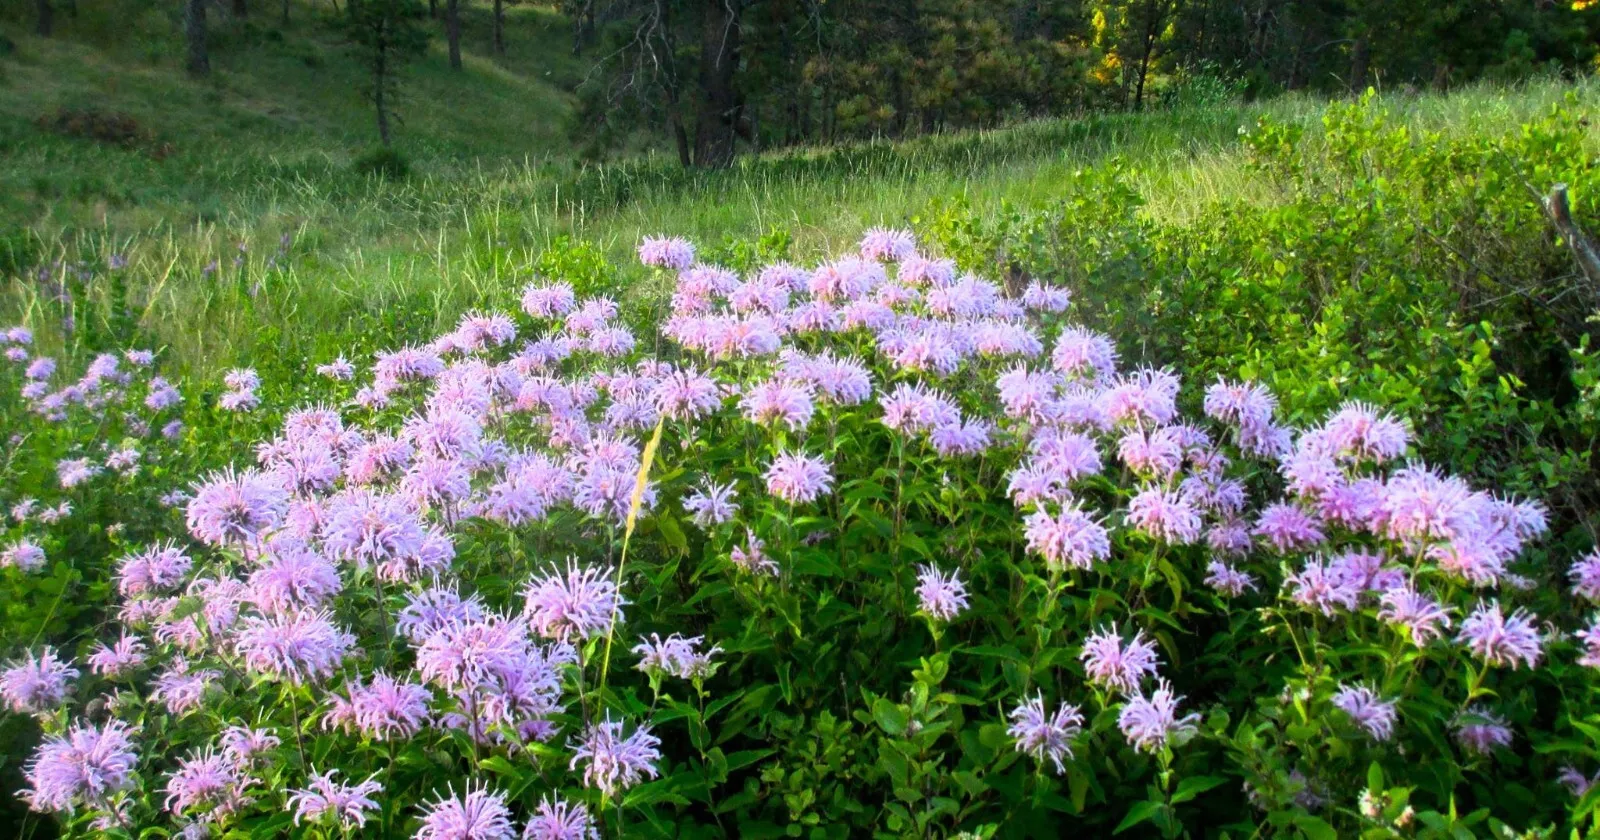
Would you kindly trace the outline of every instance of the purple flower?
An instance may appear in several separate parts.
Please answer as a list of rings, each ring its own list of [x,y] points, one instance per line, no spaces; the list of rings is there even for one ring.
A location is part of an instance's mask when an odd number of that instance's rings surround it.
[[[232,763],[223,755],[210,748],[206,748],[179,762],[178,768],[169,775],[166,790],[165,808],[171,813],[177,815],[193,812],[195,816],[227,815],[236,812],[250,801],[242,789],[249,780],[240,778]]]
[[[134,597],[167,592],[182,583],[192,567],[192,561],[172,541],[148,547],[145,551],[127,556],[120,561],[116,577],[120,593],[126,597]]]
[[[597,789],[610,798],[640,782],[645,777],[655,778],[658,774],[656,763],[660,760],[659,739],[652,735],[648,725],[641,724],[626,739],[622,736],[624,723],[610,720],[609,712],[607,718],[590,726],[579,739],[568,745],[574,752],[568,769],[573,770],[585,764],[583,779],[586,787]]]
[[[832,488],[833,478],[827,464],[820,459],[811,457],[801,453],[783,453],[776,457],[766,473],[767,488],[770,493],[790,503],[809,503]]]
[[[678,634],[673,634],[663,641],[657,634],[651,634],[648,639],[641,637],[641,643],[632,648],[632,652],[640,656],[637,669],[653,676],[665,675],[685,679],[702,679],[714,672],[715,667],[711,661],[712,657],[722,651],[719,645],[704,651],[698,650],[704,639],[699,636],[686,638]]]
[[[1331,616],[1338,610],[1354,610],[1363,591],[1359,580],[1353,580],[1335,565],[1329,564],[1319,557],[1312,557],[1307,559],[1299,572],[1288,575],[1284,582],[1285,589],[1289,590],[1290,598],[1303,609],[1317,611],[1326,616]]]
[[[1233,383],[1219,377],[1216,383],[1208,388],[1204,396],[1203,408],[1206,415],[1221,422],[1244,428],[1262,428],[1270,425],[1277,406],[1276,398],[1265,387],[1255,383]]]
[[[188,662],[179,656],[156,680],[151,696],[152,701],[163,703],[171,715],[183,715],[200,706],[207,690],[221,674],[217,671],[207,669],[192,671]]]
[[[25,714],[43,714],[53,711],[64,703],[72,682],[80,673],[69,661],[60,661],[51,647],[44,647],[38,656],[29,654],[19,661],[13,662],[4,672],[0,672],[0,697],[13,712]]]
[[[454,589],[435,586],[407,596],[407,604],[397,614],[397,632],[416,645],[438,630],[450,624],[476,622],[485,616],[484,605],[476,595],[463,599]]]
[[[1138,530],[1159,541],[1179,545],[1192,543],[1199,538],[1201,525],[1200,517],[1191,504],[1178,493],[1158,487],[1147,487],[1130,499],[1127,506],[1127,520]]]
[[[1582,798],[1600,779],[1600,770],[1593,776],[1587,777],[1575,768],[1571,766],[1564,766],[1559,775],[1557,781],[1568,789],[1572,796],[1576,798]]]
[[[39,357],[32,361],[25,370],[25,377],[30,380],[37,381],[47,380],[56,372],[57,364],[54,359],[47,357]]]
[[[421,730],[429,720],[428,705],[433,696],[425,686],[415,683],[399,681],[379,670],[367,685],[353,684],[349,690],[349,703],[353,722],[363,735],[378,741],[385,741],[393,738],[408,739]]]
[[[667,417],[680,420],[693,419],[715,411],[722,404],[722,390],[714,380],[692,369],[686,369],[672,372],[655,386],[652,395],[652,401],[657,411]]]
[[[1387,741],[1392,737],[1397,715],[1395,702],[1382,700],[1373,690],[1365,686],[1341,686],[1332,699],[1332,705],[1348,714],[1351,719],[1377,741]]]
[[[1158,679],[1156,689],[1147,697],[1141,693],[1133,695],[1124,705],[1118,716],[1119,726],[1127,741],[1138,750],[1154,754],[1175,741],[1180,744],[1195,734],[1199,715],[1194,713],[1178,717],[1177,707],[1182,698],[1174,695],[1166,680]]]
[[[1268,506],[1261,511],[1253,531],[1254,535],[1264,538],[1266,542],[1280,552],[1286,553],[1305,550],[1324,541],[1325,535],[1320,521],[1293,504],[1279,503]]]
[[[1347,403],[1326,421],[1320,433],[1336,452],[1356,459],[1382,462],[1394,459],[1404,454],[1408,445],[1410,434],[1405,424],[1371,406],[1357,402]]]
[[[1456,715],[1452,723],[1455,738],[1462,747],[1469,752],[1484,756],[1492,755],[1495,750],[1510,747],[1514,737],[1506,719],[1480,706],[1471,706]]]
[[[288,493],[278,484],[255,470],[237,473],[230,469],[213,474],[196,487],[195,494],[188,504],[187,523],[191,534],[200,541],[217,547],[253,541],[280,523],[287,509]]]
[[[23,539],[7,547],[0,555],[0,568],[9,567],[15,568],[22,572],[29,573],[36,571],[43,567],[46,557],[44,550],[30,540]]]
[[[1456,640],[1488,665],[1495,666],[1510,665],[1514,670],[1525,664],[1530,668],[1536,667],[1542,655],[1543,641],[1534,623],[1534,617],[1521,608],[1506,617],[1497,601],[1479,604],[1462,622]]]
[[[350,491],[336,497],[330,504],[323,527],[324,544],[332,555],[341,559],[354,561],[358,569],[365,569],[370,564],[379,564],[416,557],[423,547],[428,535],[419,517],[405,500],[397,495],[360,491]]]
[[[526,656],[529,644],[524,625],[497,614],[491,613],[475,620],[446,622],[423,640],[417,652],[417,669],[425,679],[453,692],[467,692],[475,689],[496,674],[509,672]]]
[[[1450,616],[1454,608],[1441,604],[1429,596],[1418,592],[1409,582],[1383,592],[1380,596],[1380,606],[1377,616],[1382,621],[1409,635],[1413,643],[1419,648],[1424,647],[1433,640],[1443,638],[1445,631],[1453,625]]]
[[[86,723],[75,724],[65,735],[51,735],[39,746],[23,774],[30,788],[20,793],[34,810],[70,813],[82,802],[96,807],[106,807],[111,795],[135,786],[134,768],[139,760],[131,738],[135,731],[121,720],[111,719],[102,728]]]
[[[936,621],[950,622],[969,606],[967,589],[959,577],[959,571],[952,571],[947,575],[931,564],[919,566],[918,585],[916,589],[921,611]]]
[[[1376,529],[1390,538],[1414,541],[1452,540],[1471,536],[1477,532],[1480,500],[1464,481],[1454,476],[1441,476],[1425,466],[1418,464],[1400,469],[1391,476],[1382,491],[1380,503],[1375,515]]]
[[[695,247],[687,240],[680,237],[661,238],[645,236],[638,248],[638,257],[644,265],[677,270],[688,269],[695,261]]]
[[[575,560],[570,559],[564,576],[557,568],[532,580],[524,590],[525,606],[524,612],[535,632],[543,637],[565,642],[575,639],[586,639],[605,633],[619,615],[620,608],[628,603],[618,592],[610,567],[589,566],[580,568]]]
[[[246,598],[265,614],[281,616],[304,609],[321,607],[341,591],[343,584],[337,569],[326,559],[310,551],[298,549],[273,552],[262,567],[251,573],[247,583],[248,591]]]
[[[1572,582],[1572,593],[1593,603],[1600,603],[1600,549],[1596,549],[1576,562],[1569,570],[1569,577]]]
[[[1043,510],[1036,511],[1027,518],[1025,535],[1028,549],[1044,557],[1047,567],[1053,570],[1068,568],[1089,569],[1096,560],[1106,560],[1110,554],[1110,542],[1107,530],[1088,516],[1076,503],[1063,506],[1060,513],[1054,516]]]
[[[241,726],[233,726],[221,731],[219,738],[225,756],[239,772],[245,773],[262,760],[262,754],[270,751],[279,746],[281,740],[266,729],[253,729]]]
[[[266,618],[249,616],[234,640],[235,648],[249,672],[287,681],[295,685],[319,682],[332,676],[356,640],[333,624],[331,613],[303,610],[285,615]]]
[[[1046,713],[1042,693],[1021,703],[1009,713],[1010,725],[1006,732],[1015,742],[1015,750],[1030,756],[1041,763],[1047,760],[1053,763],[1058,774],[1064,772],[1063,758],[1072,758],[1072,741],[1080,734],[1083,718],[1078,707],[1064,703],[1052,713]]]
[[[331,379],[344,381],[352,379],[355,371],[354,365],[341,355],[332,362],[316,366],[317,375]]]
[[[757,384],[748,389],[741,400],[741,407],[746,418],[756,424],[780,423],[796,430],[804,429],[814,414],[814,395],[809,386],[803,383],[776,377]]]
[[[1223,595],[1234,598],[1242,596],[1246,591],[1257,591],[1254,579],[1246,572],[1239,570],[1220,560],[1211,560],[1207,566],[1207,573],[1204,582]]]
[[[1086,639],[1079,657],[1090,682],[1108,690],[1128,694],[1136,692],[1146,676],[1156,676],[1158,657],[1154,643],[1140,630],[1124,645],[1120,632],[1113,626],[1093,633]]]
[[[724,485],[709,482],[701,488],[697,488],[684,498],[683,505],[686,511],[690,513],[694,522],[702,528],[706,528],[729,521],[737,515],[739,507],[734,500],[736,493],[735,486],[731,483]]]
[[[137,636],[129,636],[125,631],[116,643],[109,647],[102,642],[98,643],[96,649],[87,658],[87,662],[93,672],[109,679],[119,679],[129,676],[144,665],[146,660],[146,646]]]
[[[571,286],[565,283],[554,282],[542,285],[531,284],[523,290],[521,304],[523,311],[533,318],[551,320],[570,312],[576,305],[576,297]]]
[[[779,569],[776,563],[764,553],[765,543],[747,530],[745,547],[735,546],[731,552],[731,560],[737,567],[745,572],[756,575],[776,575]]]
[[[1034,280],[1025,290],[1022,297],[1022,302],[1024,306],[1031,310],[1042,312],[1058,313],[1064,311],[1070,306],[1071,295],[1068,289],[1048,286]]]
[[[246,391],[253,390],[259,387],[261,383],[259,375],[252,369],[246,368],[242,369],[232,369],[224,375],[224,384],[229,389],[239,391]]]
[[[62,487],[69,489],[85,482],[102,471],[100,466],[94,464],[86,457],[76,459],[63,459],[57,463],[56,468],[59,481]]]
[[[1600,619],[1595,619],[1588,628],[1578,630],[1574,635],[1584,646],[1584,651],[1577,661],[1582,666],[1600,669]]]
[[[295,809],[294,824],[299,825],[304,821],[316,823],[330,817],[345,831],[365,826],[370,811],[379,811],[381,806],[370,797],[382,792],[382,785],[375,781],[375,775],[355,785],[339,783],[336,778],[340,771],[335,769],[322,773],[313,772],[305,789],[290,790],[288,806]]]
[[[469,785],[461,797],[457,798],[451,789],[450,795],[441,795],[437,802],[423,807],[422,825],[413,837],[417,840],[514,840],[515,834],[503,793],[491,793],[486,787],[473,787]]]
[[[898,262],[906,259],[915,254],[916,246],[914,237],[910,231],[875,227],[866,231],[860,244],[860,254],[864,259],[881,261]]]
[[[547,795],[541,799],[534,814],[530,817],[522,835],[522,840],[600,840],[600,833],[592,823],[586,807],[581,803],[572,803],[560,798],[552,798]]]

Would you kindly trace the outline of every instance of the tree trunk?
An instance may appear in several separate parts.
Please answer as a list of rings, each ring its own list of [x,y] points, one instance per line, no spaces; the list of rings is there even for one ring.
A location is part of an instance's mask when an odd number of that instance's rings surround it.
[[[1160,33],[1165,11],[1157,6],[1159,2],[1164,4],[1165,0],[1148,0],[1145,4],[1145,28],[1140,59],[1137,71],[1134,110],[1142,110],[1144,91],[1156,43]]]
[[[233,16],[241,19],[248,16],[247,0],[231,0],[231,4],[230,8]]]
[[[387,149],[391,143],[386,101],[385,97],[387,84],[387,51],[384,44],[380,42],[377,50],[373,67],[374,73],[374,100],[378,130],[382,146]]]
[[[37,0],[37,34],[42,37],[51,37],[53,30],[54,10],[51,0]]]
[[[1370,52],[1369,45],[1365,36],[1356,38],[1352,51],[1350,78],[1350,84],[1353,91],[1359,95],[1366,89]]]
[[[701,43],[699,78],[699,104],[696,122],[694,164],[703,168],[722,168],[731,164],[734,154],[734,139],[739,113],[734,77],[739,57],[740,35],[739,18],[742,8],[739,0],[702,0]]]
[[[185,33],[187,45],[187,71],[194,76],[205,76],[210,72],[207,43],[206,0],[187,0],[185,7]]]
[[[498,57],[504,57],[503,25],[504,21],[503,0],[494,0],[493,9],[493,52]]]
[[[287,27],[290,22],[290,0],[283,0],[282,5],[282,12],[281,21],[283,26]],[[337,13],[337,6],[335,6],[335,10]]]
[[[429,15],[430,19],[437,20],[439,16],[437,4],[437,0],[428,0],[429,10]]]
[[[460,18],[459,14],[460,0],[448,0],[446,7],[446,25],[448,44],[449,64],[452,69],[460,70],[462,66],[460,50]]]

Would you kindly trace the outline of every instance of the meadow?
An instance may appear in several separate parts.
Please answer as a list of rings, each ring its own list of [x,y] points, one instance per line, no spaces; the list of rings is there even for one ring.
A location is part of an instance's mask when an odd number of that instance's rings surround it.
[[[460,98],[435,46],[407,84],[404,177],[367,171],[368,118],[335,45],[309,25],[237,31],[210,81],[182,79],[152,40],[139,52],[15,33],[0,66],[0,333],[6,529],[0,561],[0,775],[19,836],[549,838],[615,837],[1047,837],[1063,832],[1173,837],[1578,837],[1597,828],[1600,529],[1600,288],[1549,224],[1541,198],[1567,183],[1579,225],[1599,231],[1595,81],[1556,78],[1435,93],[1376,91],[1348,99],[1203,100],[1136,114],[1088,114],[981,131],[747,156],[722,172],[690,172],[643,145],[616,163],[587,162],[563,125],[572,73],[553,11],[514,5],[511,35],[543,45],[520,63],[468,56],[474,95]],[[126,114],[114,143],[59,117]]]

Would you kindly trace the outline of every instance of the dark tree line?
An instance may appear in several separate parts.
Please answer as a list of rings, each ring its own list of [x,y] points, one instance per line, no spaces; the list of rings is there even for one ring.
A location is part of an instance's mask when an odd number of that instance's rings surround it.
[[[1011,117],[1098,109],[1141,109],[1199,77],[1223,81],[1252,97],[1290,90],[1351,91],[1372,85],[1443,88],[1487,77],[1517,78],[1546,69],[1575,70],[1593,63],[1600,9],[1580,11],[1555,0],[840,0],[564,0],[573,28],[574,51],[593,57],[593,68],[581,90],[581,130],[596,151],[642,127],[667,136],[684,165],[715,167],[727,164],[739,148],[756,149],[995,124]]]

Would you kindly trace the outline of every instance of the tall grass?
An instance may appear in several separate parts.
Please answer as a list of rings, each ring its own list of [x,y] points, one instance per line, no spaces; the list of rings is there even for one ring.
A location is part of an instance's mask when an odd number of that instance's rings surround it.
[[[532,151],[559,147],[550,124],[530,128],[525,137],[494,120],[560,119],[560,93],[506,112],[507,97],[530,86],[539,66],[469,61],[472,83],[489,89],[478,98],[442,96],[439,87],[455,84],[432,56],[418,68],[403,134],[415,175],[398,181],[358,175],[349,166],[366,113],[352,91],[307,93],[315,78],[286,78],[275,93],[258,70],[223,67],[221,88],[182,81],[162,65],[140,69],[115,85],[124,103],[175,146],[168,158],[47,135],[21,118],[51,102],[90,102],[107,56],[51,82],[45,77],[88,50],[23,37],[18,60],[4,64],[10,86],[0,93],[0,114],[11,118],[0,132],[0,216],[13,230],[0,241],[4,317],[30,321],[48,341],[81,345],[94,328],[131,315],[146,341],[173,348],[185,363],[207,371],[292,348],[300,353],[380,322],[398,306],[408,312],[405,329],[421,336],[473,306],[506,302],[543,251],[563,236],[586,240],[624,267],[640,235],[665,231],[705,242],[755,238],[775,227],[787,229],[797,258],[840,250],[867,225],[906,223],[938,199],[957,197],[978,213],[1050,201],[1077,170],[1117,157],[1131,163],[1150,218],[1181,223],[1219,202],[1274,202],[1281,197],[1247,166],[1237,132],[1263,114],[1303,125],[1314,138],[1326,103],[1295,96],[1260,104],[1034,121],[994,130],[748,156],[723,173],[687,172],[661,153],[601,166]],[[1600,86],[1547,80],[1510,87],[1477,87],[1446,95],[1388,95],[1392,118],[1418,134],[1507,133],[1569,94],[1592,107]],[[75,303],[84,326],[68,337],[58,327],[60,303],[47,298],[32,269],[39,265],[101,267],[122,256],[129,313],[114,313],[109,285],[97,278]],[[334,45],[311,38],[250,42],[267,67],[294,65],[296,51],[312,50],[330,62]],[[553,27],[543,35],[552,45],[563,35]]]

